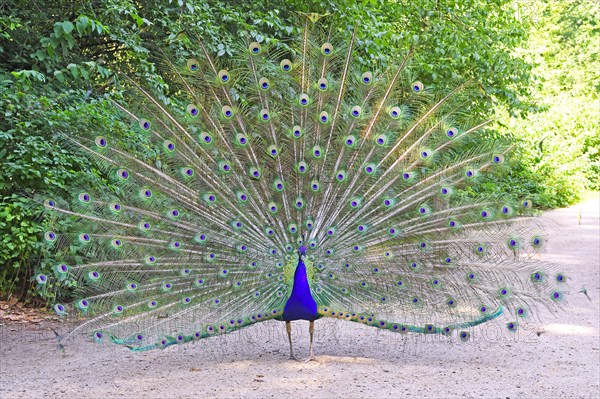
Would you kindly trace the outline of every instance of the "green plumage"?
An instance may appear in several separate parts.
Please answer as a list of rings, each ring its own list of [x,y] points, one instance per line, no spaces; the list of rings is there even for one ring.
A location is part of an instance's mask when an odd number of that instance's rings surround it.
[[[69,245],[76,255],[68,255],[51,276],[37,275],[40,289],[71,277],[79,281],[75,303],[54,305],[58,314],[85,319],[76,329],[98,340],[109,340],[136,349],[150,349],[229,332],[266,319],[280,319],[293,287],[299,247],[306,246],[306,277],[320,317],[326,316],[361,322],[394,331],[449,334],[505,314],[509,331],[538,307],[563,299],[560,288],[566,278],[535,259],[543,240],[527,215],[531,201],[511,202],[506,195],[470,201],[464,193],[487,174],[499,178],[508,169],[504,161],[507,148],[477,137],[487,122],[474,123],[466,112],[475,83],[465,82],[449,92],[437,92],[418,80],[417,65],[409,66],[412,50],[391,69],[365,71],[354,61],[355,39],[345,43],[308,18],[301,36],[290,54],[257,42],[243,45],[231,60],[211,56],[201,42],[195,43],[189,60],[181,66],[165,61],[163,68],[178,84],[168,105],[148,88],[148,83],[125,79],[135,92],[132,101],[115,104],[132,123],[132,132],[124,142],[101,130],[96,137],[69,137],[63,141],[89,156],[109,178],[114,191],[101,187],[85,187],[68,198],[45,199],[47,211],[77,219],[75,230],[45,232],[46,241],[58,249]]]

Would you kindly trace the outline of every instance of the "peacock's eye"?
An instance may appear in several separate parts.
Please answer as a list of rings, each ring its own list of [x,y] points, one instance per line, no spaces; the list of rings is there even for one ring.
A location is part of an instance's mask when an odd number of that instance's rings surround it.
[[[326,56],[328,56],[332,54],[333,52],[333,45],[332,47],[331,43],[324,43],[321,47],[321,52]]]
[[[218,74],[220,81],[224,83],[228,82],[230,80],[230,76],[228,71],[226,70],[220,70]]]
[[[270,85],[270,83],[268,79],[266,78],[261,78],[259,81],[259,86],[262,90],[266,90],[269,89]]]
[[[198,116],[199,112],[199,108],[193,104],[189,104],[187,107],[187,110],[190,116],[194,117]]]
[[[413,91],[417,93],[423,91],[424,87],[423,83],[419,81],[415,81],[412,85]]]
[[[373,76],[371,72],[366,72],[362,74],[361,79],[362,83],[366,85],[370,84],[372,82],[373,78]]]
[[[280,63],[280,68],[285,72],[291,71],[292,69],[292,64],[290,60],[288,59],[283,59]]]
[[[318,89],[321,91],[326,91],[328,88],[328,80],[325,78],[320,78],[317,82]]]
[[[199,64],[198,60],[194,59],[191,59],[187,61],[187,64],[189,71],[194,72],[198,71],[199,69]]]
[[[250,53],[254,55],[259,54],[260,54],[261,50],[261,47],[259,43],[257,42],[252,42],[249,46]]]

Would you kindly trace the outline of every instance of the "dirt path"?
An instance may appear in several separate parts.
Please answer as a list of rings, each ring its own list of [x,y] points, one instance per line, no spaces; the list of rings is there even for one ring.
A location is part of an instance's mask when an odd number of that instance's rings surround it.
[[[460,343],[440,337],[391,334],[353,323],[322,319],[316,322],[317,333],[315,348],[318,362],[302,363],[287,360],[288,347],[283,322],[266,322],[232,334],[191,344],[138,354],[119,347],[82,343],[70,347],[64,355],[57,349],[53,331],[46,328],[11,324],[0,326],[0,398],[28,397],[93,398],[122,397],[168,398],[175,397],[229,397],[252,398],[277,397],[312,398],[397,397],[600,397],[600,264],[599,199],[595,198],[580,205],[551,212],[543,216],[555,222],[544,259],[561,264],[570,281],[570,294],[565,312],[543,315],[544,325],[525,325],[518,334],[505,334],[503,324],[486,324],[484,328],[474,331],[472,343]],[[294,337],[300,355],[305,355],[308,347],[307,324],[295,322]],[[586,288],[589,298],[578,290]]]

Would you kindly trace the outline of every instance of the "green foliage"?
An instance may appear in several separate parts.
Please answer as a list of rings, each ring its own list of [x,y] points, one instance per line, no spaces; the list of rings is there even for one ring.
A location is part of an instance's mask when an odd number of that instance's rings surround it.
[[[106,184],[100,179],[101,173],[90,167],[88,158],[68,147],[67,137],[77,131],[97,131],[99,126],[110,130],[118,136],[128,127],[121,122],[110,101],[90,98],[83,90],[50,91],[48,86],[36,81],[30,82],[25,78],[17,82],[3,81],[0,107],[3,117],[0,121],[0,194],[0,262],[3,266],[0,275],[0,288],[4,292],[15,290],[26,291],[30,288],[30,277],[35,269],[48,272],[55,254],[49,253],[41,238],[49,219],[42,217],[41,196],[49,192],[68,197],[74,188],[93,184]],[[58,223],[67,224],[72,221],[61,219]]]
[[[31,8],[28,1],[17,0],[11,8],[0,9],[0,24],[6,29],[0,37],[1,69],[13,72],[25,70],[37,71],[65,85],[83,85],[90,81],[102,87],[112,70],[156,78],[155,61],[160,58],[155,45],[170,43],[181,31],[201,36],[208,49],[221,56],[231,56],[240,38],[270,42],[287,49],[288,38],[297,34],[305,20],[301,13],[334,14],[329,19],[340,34],[350,35],[353,27],[358,27],[357,40],[362,51],[357,54],[358,61],[369,67],[388,64],[402,56],[411,45],[415,47],[414,69],[422,80],[436,86],[452,86],[456,80],[475,79],[481,83],[483,90],[514,113],[526,112],[528,108],[525,101],[529,91],[530,66],[510,52],[527,37],[527,27],[515,19],[512,0],[497,0],[493,2],[478,0],[445,1],[373,0],[352,1],[348,0],[309,1],[269,0],[256,3],[219,0],[152,0],[141,2],[115,0],[95,3],[55,1],[42,8]],[[490,108],[483,102],[475,111],[479,114],[490,114]]]
[[[20,284],[20,278],[31,274],[29,259],[31,255],[42,250],[38,238],[43,227],[30,218],[31,214],[35,211],[31,202],[17,194],[6,197],[0,198],[0,233],[3,237],[0,241],[0,260],[5,266],[0,271],[0,291],[7,292],[24,288]]]
[[[528,46],[520,52],[535,66],[534,72],[538,77],[532,99],[537,102],[538,110],[525,119],[505,118],[505,130],[516,135],[518,148],[515,153],[521,161],[511,178],[516,187],[526,188],[542,207],[557,207],[571,204],[578,200],[585,189],[600,190],[600,124],[598,116],[600,77],[598,65],[598,43],[600,39],[600,29],[596,17],[600,12],[599,3],[584,1],[567,2],[534,2],[528,11],[528,17],[535,21]]]

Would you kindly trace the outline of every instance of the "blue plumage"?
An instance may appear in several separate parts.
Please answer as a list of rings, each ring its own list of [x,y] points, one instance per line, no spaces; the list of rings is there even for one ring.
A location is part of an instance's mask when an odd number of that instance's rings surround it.
[[[306,267],[302,259],[306,252],[306,247],[302,246],[299,249],[300,258],[295,270],[291,293],[283,309],[282,320],[287,321],[302,320],[315,321],[318,317],[317,304],[310,291],[308,280]]]

